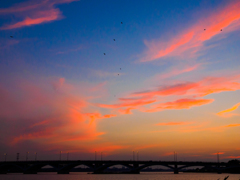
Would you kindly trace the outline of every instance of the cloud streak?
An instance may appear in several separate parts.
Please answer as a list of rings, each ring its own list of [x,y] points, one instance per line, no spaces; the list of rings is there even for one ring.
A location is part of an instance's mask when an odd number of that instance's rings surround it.
[[[54,80],[44,80],[38,81],[38,84],[26,80],[18,79],[14,84],[8,85],[0,84],[0,122],[9,128],[0,127],[1,132],[6,134],[5,143],[11,146],[17,145],[21,146],[22,143],[29,141],[33,141],[42,145],[51,144],[53,148],[56,144],[67,146],[72,143],[90,141],[94,140],[105,133],[97,130],[98,119],[110,118],[116,116],[113,114],[102,114],[91,108],[86,96],[78,95],[74,92],[79,92],[79,87],[73,84],[68,84],[64,78],[60,78],[52,82]],[[7,129],[14,133],[9,134],[5,131]]]
[[[30,1],[22,3],[20,3],[12,7],[11,7],[4,9],[0,9],[0,16],[1,14],[5,15],[9,14],[13,14],[17,17],[22,19],[21,21],[10,24],[3,25],[0,29],[1,30],[6,30],[20,28],[27,26],[31,26],[33,25],[40,24],[53,21],[56,20],[63,18],[62,17],[60,10],[55,7],[56,4],[69,3],[78,0],[58,0],[60,1],[52,0],[45,0],[41,1]]]
[[[237,103],[237,104],[230,108],[219,112],[216,114],[223,117],[230,117],[234,115],[237,115],[235,114],[227,114],[229,113],[237,109],[238,109],[238,108],[240,105],[240,103]]]
[[[217,10],[205,19],[201,19],[195,24],[176,36],[166,42],[159,42],[155,41],[153,42],[145,41],[145,43],[148,48],[148,50],[140,61],[144,62],[156,60],[163,57],[170,56],[179,56],[179,55],[183,56],[184,53],[187,53],[189,57],[193,55],[200,50],[204,42],[211,39],[215,36],[221,33],[233,31],[240,28],[240,2],[235,1],[225,7]],[[224,29],[223,32],[219,30]]]
[[[154,112],[166,110],[189,109],[192,107],[205,105],[213,102],[215,99],[203,99],[204,96],[215,93],[219,93],[229,91],[233,91],[240,90],[240,84],[239,82],[240,78],[239,74],[234,76],[224,77],[207,77],[195,82],[184,82],[176,84],[165,86],[160,87],[154,90],[147,90],[139,92],[132,93],[124,98],[119,98],[119,103],[113,104],[95,104],[99,107],[103,108],[118,109],[118,112],[125,114],[132,114],[132,110],[137,109],[143,112]],[[175,100],[166,102],[161,102],[166,98],[175,98]],[[152,106],[150,108],[146,108],[147,104]]]

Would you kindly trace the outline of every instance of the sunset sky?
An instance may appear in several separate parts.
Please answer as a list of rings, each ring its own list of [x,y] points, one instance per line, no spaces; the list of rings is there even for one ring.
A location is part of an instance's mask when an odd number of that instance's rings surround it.
[[[0,161],[4,161],[4,153],[7,153],[7,160],[16,160],[16,153],[20,153],[20,160],[25,160],[27,151],[29,160],[33,160],[37,151],[39,160],[51,159],[57,161],[62,150],[62,159],[66,159],[68,151],[70,159],[94,160],[97,151],[97,160],[102,155],[104,160],[128,160],[138,153],[140,160],[174,160],[174,150],[178,155],[178,161],[217,161],[216,153],[220,153],[220,162],[240,158],[240,0],[234,0],[132,0],[18,0],[0,1],[0,143]]]

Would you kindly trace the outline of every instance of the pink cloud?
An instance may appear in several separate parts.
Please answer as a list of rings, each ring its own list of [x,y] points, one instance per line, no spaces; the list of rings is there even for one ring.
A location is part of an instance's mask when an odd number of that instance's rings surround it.
[[[239,90],[240,88],[240,83],[238,82],[240,79],[239,74],[238,76],[222,77],[207,77],[199,81],[195,82],[184,82],[179,84],[166,86],[164,87],[158,88],[157,90],[147,91],[137,92],[130,95],[133,97],[150,97],[160,96],[181,95],[193,95],[197,97],[201,97],[210,94],[214,93],[218,93],[226,91],[232,91]]]
[[[146,110],[144,111],[147,112],[155,112],[164,110],[177,109],[189,109],[194,106],[200,106],[211,103],[215,100],[212,99],[181,99],[171,102],[161,103],[157,105],[155,105],[156,107]]]
[[[165,79],[178,75],[189,72],[196,70],[198,67],[199,69],[200,64],[196,64],[196,65],[184,68],[183,69],[177,68],[172,69],[170,72],[157,76],[155,79]]]
[[[68,146],[67,145],[81,141],[93,141],[105,133],[103,132],[98,132],[97,129],[98,119],[110,118],[117,115],[111,114],[106,114],[96,113],[89,105],[91,104],[86,100],[89,98],[82,95],[78,95],[74,92],[79,92],[79,88],[74,84],[68,84],[64,78],[60,78],[55,80],[57,82],[53,83],[53,79],[47,80],[39,80],[38,83],[28,81],[21,79],[19,79],[10,84],[0,84],[0,117],[1,123],[5,124],[5,126],[0,128],[1,132],[8,134],[5,138],[6,142],[5,143],[11,146],[20,145],[25,142],[29,141],[43,145],[50,144],[53,146],[56,144]],[[53,84],[57,84],[58,91],[51,86]],[[13,133],[10,134],[4,131],[10,131]],[[74,147],[80,146],[79,144]],[[94,113],[88,113],[92,111]]]
[[[30,1],[22,3],[17,4],[11,7],[4,9],[0,9],[0,15],[3,14],[14,14],[14,15],[23,19],[22,21],[16,22],[12,24],[5,25],[0,28],[1,30],[5,30],[19,28],[27,26],[31,26],[34,25],[53,21],[62,18],[60,10],[56,8],[55,7],[56,4],[67,3],[69,3],[78,0],[58,0],[60,1],[52,0],[45,0],[40,2],[38,1]]]
[[[228,91],[233,91],[240,90],[240,75],[235,76],[223,77],[207,77],[203,79],[196,82],[185,82],[161,87],[157,89],[153,90],[149,90],[138,92],[133,93],[123,98],[119,98],[119,102],[114,104],[97,104],[98,107],[107,108],[118,109],[118,112],[125,114],[132,114],[131,110],[135,109],[139,110],[143,112],[153,112],[166,110],[171,109],[189,109],[195,106],[200,106],[211,103],[215,100],[213,99],[196,99],[210,94],[223,92]],[[160,103],[156,105],[157,102],[162,101],[164,97],[174,98],[177,100],[168,102]],[[146,108],[147,105],[153,105],[149,108]]]
[[[169,56],[177,56],[182,55],[187,52],[188,56],[190,56],[196,52],[202,47],[204,42],[208,40],[221,33],[233,31],[240,28],[240,2],[234,1],[225,7],[217,10],[205,19],[201,19],[195,24],[176,36],[166,42],[152,42],[144,41],[148,48],[148,50],[145,55],[140,61],[143,62],[156,60],[162,57]],[[219,30],[223,29],[223,31]]]

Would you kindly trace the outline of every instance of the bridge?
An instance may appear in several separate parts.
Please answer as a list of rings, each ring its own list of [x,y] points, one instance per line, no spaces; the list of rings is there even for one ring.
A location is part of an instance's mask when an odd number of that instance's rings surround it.
[[[121,165],[127,167],[128,171],[123,173],[139,174],[142,169],[152,166],[158,165],[166,167],[173,171],[177,175],[182,169],[195,166],[202,167],[208,169],[213,169],[215,172],[220,173],[224,170],[229,168],[233,168],[233,166],[229,166],[229,164],[225,162],[204,162],[174,161],[135,161],[113,160],[87,160],[83,160],[51,161],[47,160],[45,161],[10,161],[0,162],[0,174],[15,173],[33,174],[37,174],[45,166],[49,166],[53,167],[53,170],[59,174],[69,174],[73,168],[82,165],[88,166],[92,173],[100,174],[104,174],[108,168],[117,165]],[[240,168],[239,164],[236,168]]]

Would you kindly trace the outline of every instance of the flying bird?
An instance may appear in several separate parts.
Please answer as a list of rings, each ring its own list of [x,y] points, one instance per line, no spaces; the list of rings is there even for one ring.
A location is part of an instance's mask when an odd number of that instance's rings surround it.
[[[119,75],[119,74],[118,73],[118,75]]]
[[[123,22],[120,23],[123,24]]]
[[[9,36],[12,38],[13,38],[13,36]]]
[[[112,40],[115,41],[115,39]]]
[[[222,32],[222,29],[221,30]]]
[[[103,54],[106,55],[106,53]]]
[[[206,30],[205,28],[204,31]]]
[[[121,71],[121,68],[120,69]]]

